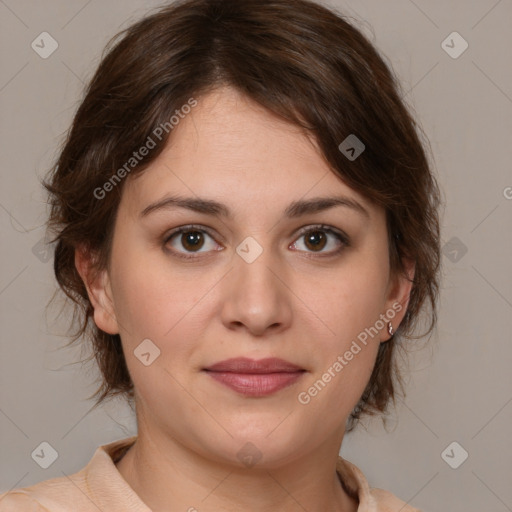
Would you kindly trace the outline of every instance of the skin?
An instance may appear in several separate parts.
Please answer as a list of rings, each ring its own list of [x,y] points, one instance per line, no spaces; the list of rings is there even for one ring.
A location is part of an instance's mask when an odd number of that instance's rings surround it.
[[[217,511],[356,511],[357,503],[340,485],[335,468],[348,416],[359,399],[371,375],[379,344],[389,339],[386,326],[306,405],[298,402],[298,394],[309,389],[350,346],[360,332],[371,326],[397,301],[404,306],[391,322],[395,331],[405,313],[411,285],[406,278],[390,275],[385,212],[344,184],[331,170],[312,139],[230,88],[222,88],[198,99],[198,104],[174,129],[166,149],[140,176],[127,178],[116,218],[110,266],[93,279],[85,252],[76,251],[76,264],[93,303],[95,325],[110,334],[119,333],[136,394],[138,440],[117,465],[122,476],[153,511],[180,510]],[[266,397],[246,397],[215,381],[201,369],[216,362],[239,356],[254,358],[280,357],[307,370],[295,384]],[[212,199],[225,204],[233,213],[229,219],[180,208],[161,209],[141,218],[142,209],[171,194]],[[292,201],[335,195],[347,196],[367,209],[368,217],[349,207],[340,206],[288,220],[282,213]],[[323,230],[327,245],[311,245],[299,230],[319,223],[344,232],[351,239],[348,247]],[[212,236],[204,232],[204,245],[195,251],[180,234],[166,242],[172,228],[195,223],[210,229]],[[133,354],[143,339],[149,339],[161,350],[160,356],[147,367]],[[264,250],[254,262],[248,264],[235,250],[247,236],[253,237]],[[262,456],[257,464],[248,468],[237,456],[249,440]],[[196,259],[182,260],[175,253],[190,254]]]

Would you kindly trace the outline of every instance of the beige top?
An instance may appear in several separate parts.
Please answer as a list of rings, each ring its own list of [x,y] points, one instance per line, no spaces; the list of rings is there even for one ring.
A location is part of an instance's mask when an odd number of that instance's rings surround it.
[[[83,512],[152,512],[122,477],[115,464],[135,441],[138,436],[133,436],[98,447],[89,463],[80,471],[67,477],[60,477],[44,481],[29,487],[15,489],[0,495],[0,512]],[[358,512],[421,512],[409,506],[389,492],[370,487],[362,472],[354,465],[339,456],[337,467],[337,472],[341,482],[347,492],[359,501]]]

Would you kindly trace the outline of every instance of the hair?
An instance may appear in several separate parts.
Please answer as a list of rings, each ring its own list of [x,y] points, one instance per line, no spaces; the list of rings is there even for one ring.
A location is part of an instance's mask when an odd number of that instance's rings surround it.
[[[115,36],[108,42],[99,65],[86,90],[59,154],[43,184],[49,194],[48,230],[52,232],[54,245],[54,271],[59,286],[71,300],[75,311],[69,332],[71,343],[84,338],[92,344],[92,352],[101,373],[101,384],[95,393],[96,405],[118,394],[132,403],[134,390],[122,349],[120,336],[103,332],[92,321],[93,309],[85,286],[75,266],[75,251],[81,247],[90,255],[94,271],[108,269],[115,220],[126,175],[132,180],[158,157],[172,132],[168,119],[191,100],[224,86],[232,87],[286,121],[302,128],[317,141],[318,147],[335,174],[356,191],[385,210],[388,233],[390,272],[406,274],[405,259],[415,261],[415,271],[407,310],[401,324],[388,342],[381,343],[371,378],[348,420],[348,430],[352,430],[362,414],[384,413],[403,385],[396,359],[396,349],[402,338],[417,339],[431,333],[436,324],[440,261],[438,208],[440,203],[439,189],[427,158],[423,132],[403,102],[399,81],[369,40],[342,15],[310,0],[178,0],[147,15]],[[338,147],[352,133],[366,145],[363,153],[351,162]],[[150,137],[155,146],[127,172],[126,164]],[[412,335],[425,309],[429,320],[422,335]]]

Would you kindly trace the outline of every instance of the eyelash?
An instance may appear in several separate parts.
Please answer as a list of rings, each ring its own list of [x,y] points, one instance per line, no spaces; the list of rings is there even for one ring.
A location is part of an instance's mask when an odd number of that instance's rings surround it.
[[[317,258],[330,257],[337,255],[346,248],[350,246],[350,242],[349,238],[345,233],[337,231],[330,227],[323,224],[318,225],[313,225],[301,229],[298,234],[296,240],[309,233],[319,231],[331,234],[341,243],[341,246],[337,249],[328,253],[319,253],[309,252],[310,256],[309,257]],[[213,239],[216,237],[208,229],[203,226],[191,224],[193,225],[187,225],[177,228],[164,237],[164,246],[166,246],[172,238],[182,233],[193,232],[197,231],[203,233],[205,233]],[[187,260],[197,259],[201,256],[194,255],[190,255],[171,249],[170,251],[176,256],[182,259]],[[199,254],[197,253],[189,253],[192,254]]]

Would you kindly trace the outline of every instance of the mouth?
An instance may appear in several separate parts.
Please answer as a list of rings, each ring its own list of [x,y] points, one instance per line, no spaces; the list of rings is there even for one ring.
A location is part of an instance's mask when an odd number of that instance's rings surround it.
[[[294,384],[302,377],[306,370],[294,364],[279,358],[269,358],[258,360],[254,360],[247,358],[236,358],[221,361],[202,370],[218,382],[245,396],[259,397],[269,395]]]

